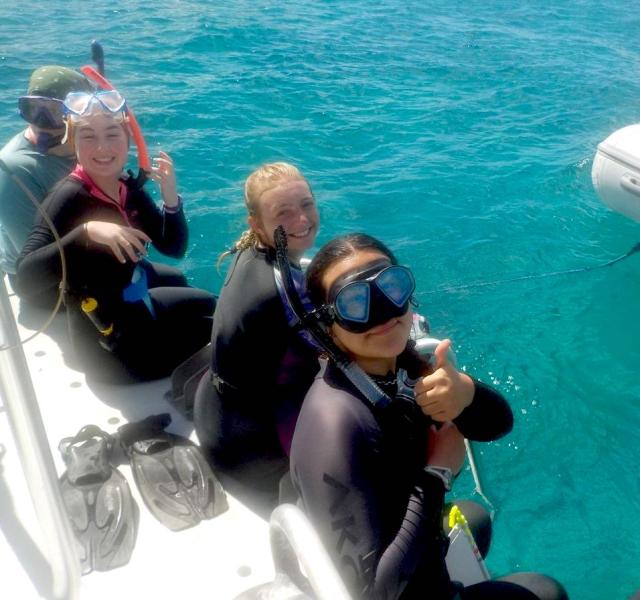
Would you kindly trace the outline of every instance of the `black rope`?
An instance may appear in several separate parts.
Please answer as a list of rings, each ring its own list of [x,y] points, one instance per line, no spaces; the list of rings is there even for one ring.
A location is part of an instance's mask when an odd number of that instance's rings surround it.
[[[47,224],[51,231],[57,248],[59,253],[61,268],[61,280],[58,287],[58,294],[56,302],[45,322],[40,328],[14,346],[4,344],[0,345],[0,351],[9,350],[19,345],[23,345],[47,330],[53,322],[61,307],[63,302],[67,283],[67,268],[64,250],[59,234],[54,224],[38,200],[27,186],[21,180],[15,173],[11,171],[4,161],[0,160],[0,168],[5,171],[22,190],[32,203],[36,210]]]
[[[594,265],[583,267],[543,273],[524,275],[510,278],[477,282],[452,286],[442,286],[419,294],[424,295],[445,292],[451,292],[516,282],[533,279],[538,279],[587,272],[611,266],[622,261],[640,251],[640,241],[624,254],[606,262]]]

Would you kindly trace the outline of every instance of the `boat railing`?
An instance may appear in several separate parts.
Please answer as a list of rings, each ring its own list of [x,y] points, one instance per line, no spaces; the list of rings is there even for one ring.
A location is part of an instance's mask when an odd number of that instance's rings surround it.
[[[317,600],[351,600],[351,597],[314,528],[301,510],[293,504],[281,504],[273,512],[270,519],[270,539],[274,564],[276,573],[284,573],[300,587],[299,582],[304,579],[309,583]]]
[[[5,408],[34,508],[44,539],[47,552],[46,558],[51,568],[51,598],[57,600],[76,600],[80,594],[80,568],[74,546],[74,540],[58,485],[57,475],[27,362],[20,340],[18,330],[5,283],[4,273],[0,272],[0,394]]]

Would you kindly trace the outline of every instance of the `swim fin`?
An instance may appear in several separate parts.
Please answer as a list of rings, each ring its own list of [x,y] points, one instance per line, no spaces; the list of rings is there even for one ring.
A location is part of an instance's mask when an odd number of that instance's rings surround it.
[[[148,417],[138,422],[123,425],[118,430],[121,446],[129,459],[135,482],[147,507],[156,518],[169,529],[176,531],[195,526],[203,520],[212,518],[225,511],[228,507],[225,493],[197,445],[184,437],[163,431],[171,421],[171,416],[165,413]]]
[[[61,440],[59,448],[67,469],[58,482],[76,541],[76,549],[81,565],[82,573],[87,574],[94,570],[105,571],[124,565],[129,561],[136,541],[139,511],[127,482],[123,475],[109,463],[115,440],[95,425],[87,425],[80,430],[76,436]]]

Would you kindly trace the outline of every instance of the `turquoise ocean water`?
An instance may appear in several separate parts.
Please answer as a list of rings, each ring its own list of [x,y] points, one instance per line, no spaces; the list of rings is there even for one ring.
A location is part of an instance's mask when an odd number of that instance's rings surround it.
[[[596,197],[589,174],[596,145],[614,130],[640,120],[640,17],[628,5],[611,0],[565,2],[342,0],[309,3],[236,0],[220,6],[194,0],[107,2],[50,1],[31,4],[7,0],[0,6],[0,138],[7,139],[23,126],[16,112],[16,97],[24,92],[31,69],[52,62],[76,67],[89,62],[89,42],[95,37],[104,43],[108,75],[127,97],[138,116],[153,153],[162,147],[174,157],[192,231],[190,250],[181,264],[194,284],[217,291],[222,277],[214,269],[215,257],[243,230],[242,181],[259,162],[285,158],[299,165],[308,176],[318,199],[323,222],[319,243],[345,230],[365,230],[383,239],[416,271],[421,307],[436,334],[453,338],[460,364],[480,378],[494,383],[508,396],[518,420],[510,437],[477,450],[485,490],[498,509],[489,567],[494,574],[520,569],[545,571],[563,581],[573,598],[592,600],[624,599],[640,585],[640,476],[640,383],[639,256],[602,271],[463,291],[430,293],[437,287],[590,265],[616,257],[640,240],[640,225],[608,210]],[[462,478],[459,495],[469,495],[474,487],[468,471]]]

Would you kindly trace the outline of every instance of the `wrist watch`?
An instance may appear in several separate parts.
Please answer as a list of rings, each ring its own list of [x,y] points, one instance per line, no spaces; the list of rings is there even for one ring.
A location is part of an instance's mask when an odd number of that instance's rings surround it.
[[[453,477],[453,473],[451,469],[444,467],[428,465],[429,466],[424,467],[424,472],[439,478],[443,483],[444,487],[446,491],[450,491],[452,486]]]

